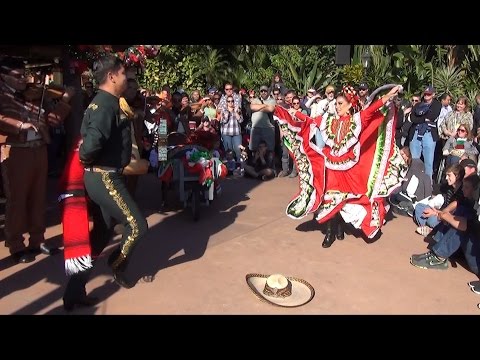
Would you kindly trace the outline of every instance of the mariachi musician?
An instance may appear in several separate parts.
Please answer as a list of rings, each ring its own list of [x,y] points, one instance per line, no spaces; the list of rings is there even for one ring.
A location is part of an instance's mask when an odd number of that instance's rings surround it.
[[[27,263],[35,260],[35,256],[41,253],[52,255],[52,250],[45,245],[45,218],[48,162],[47,157],[47,145],[50,141],[49,128],[53,126],[57,126],[64,121],[70,110],[68,103],[69,96],[60,89],[49,88],[45,84],[39,88],[34,85],[28,88],[25,77],[25,65],[21,59],[10,57],[5,57],[0,60],[0,128],[1,166],[6,198],[6,214],[5,225],[6,245],[9,249],[12,259],[17,263]],[[29,245],[25,247],[23,233],[29,233]]]

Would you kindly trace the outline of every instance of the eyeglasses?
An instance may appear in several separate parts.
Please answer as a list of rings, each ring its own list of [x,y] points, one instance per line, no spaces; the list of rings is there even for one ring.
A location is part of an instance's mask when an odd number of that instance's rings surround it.
[[[420,101],[421,100],[416,99],[412,99],[411,101],[412,103],[416,103]]]
[[[291,104],[296,105],[300,105],[300,103],[298,102],[294,102]]]
[[[267,90],[260,90],[260,92],[267,92]]]
[[[215,96],[214,100],[220,100],[220,98],[216,97]]]
[[[464,129],[457,129],[457,132],[464,133],[467,131]]]
[[[335,93],[333,92],[335,91],[330,91],[326,93],[327,95]]]
[[[232,88],[225,88],[225,91],[232,90],[234,89]]]
[[[233,103],[235,101],[231,100],[228,100],[225,102],[229,103]]]

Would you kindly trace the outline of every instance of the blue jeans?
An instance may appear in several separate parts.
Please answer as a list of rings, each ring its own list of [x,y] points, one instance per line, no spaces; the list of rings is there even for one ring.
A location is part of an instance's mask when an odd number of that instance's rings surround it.
[[[414,213],[414,217],[416,221],[419,226],[423,226],[427,225],[431,228],[434,228],[440,222],[436,216],[427,217],[423,217],[422,214],[425,209],[429,208],[431,207],[425,204],[418,204],[415,206]]]
[[[322,148],[325,146],[325,141],[324,143],[323,139],[321,135],[321,132],[319,128],[315,128],[315,138],[316,146],[321,149]]]
[[[452,165],[457,164],[459,163],[461,158],[457,156],[452,155],[448,155],[446,159],[445,166],[445,172],[447,168]]]
[[[418,140],[418,130],[416,130],[409,146],[411,153],[413,159],[419,159],[423,154],[423,161],[425,165],[425,172],[432,180],[433,170],[433,166],[435,151],[436,143],[432,137],[431,131],[426,131],[422,139],[423,140]]]
[[[433,237],[436,242],[432,249],[435,254],[441,257],[446,258],[450,257],[453,254],[461,247],[468,265],[471,271],[479,276],[480,260],[480,255],[478,239],[476,239],[471,234],[460,231],[450,226],[442,226],[437,233]]]
[[[240,135],[236,135],[232,136],[228,135],[222,135],[223,144],[225,151],[230,150],[234,151],[236,158],[237,161],[240,161],[241,157],[241,152],[239,147],[242,143],[242,136]]]

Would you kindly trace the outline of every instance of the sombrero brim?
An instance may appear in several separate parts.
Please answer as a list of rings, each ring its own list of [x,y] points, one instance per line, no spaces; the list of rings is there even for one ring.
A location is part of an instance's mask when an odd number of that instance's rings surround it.
[[[291,277],[285,277],[292,283],[292,294],[289,296],[284,298],[268,296],[263,293],[268,275],[252,273],[246,275],[246,281],[249,287],[257,298],[272,305],[282,307],[296,307],[301,306],[311,301],[315,295],[315,291],[311,284],[302,279]]]

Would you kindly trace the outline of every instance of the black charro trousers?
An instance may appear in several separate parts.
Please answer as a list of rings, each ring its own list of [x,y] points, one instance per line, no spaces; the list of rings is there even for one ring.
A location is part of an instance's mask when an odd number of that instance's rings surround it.
[[[124,226],[124,230],[117,258],[109,265],[114,269],[127,267],[126,266],[134,248],[138,242],[146,233],[148,229],[147,222],[127,188],[124,175],[117,173],[103,171],[99,172],[85,171],[84,177],[85,187],[89,197],[100,209],[101,215],[93,213],[94,225],[93,233],[91,237],[92,255],[95,258],[100,254],[108,243],[108,238],[106,235],[112,227],[112,218]]]

